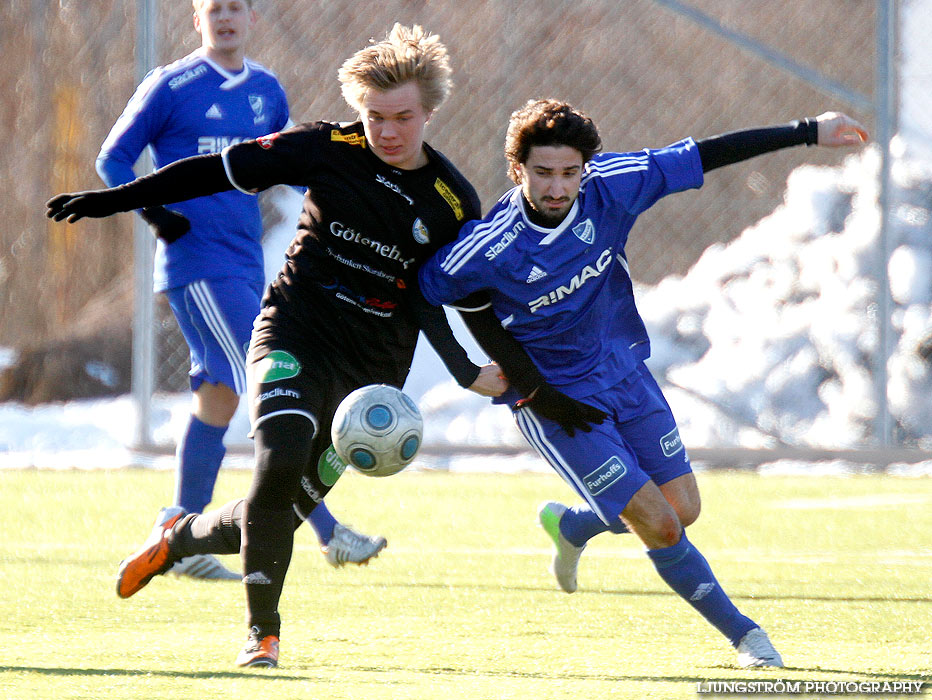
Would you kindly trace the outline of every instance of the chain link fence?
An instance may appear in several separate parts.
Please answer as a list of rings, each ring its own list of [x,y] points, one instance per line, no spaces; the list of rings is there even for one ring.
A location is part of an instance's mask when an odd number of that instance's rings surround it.
[[[421,25],[440,35],[452,54],[456,91],[430,123],[428,137],[473,181],[486,208],[509,186],[501,149],[509,114],[530,98],[551,96],[566,99],[588,112],[599,126],[607,150],[627,150],[664,145],[686,136],[702,137],[745,126],[778,123],[832,109],[845,111],[875,131],[871,102],[876,79],[875,30],[877,2],[864,0],[777,3],[760,0],[689,0],[684,6],[704,14],[724,30],[771,48],[821,77],[865,98],[859,105],[827,94],[805,79],[703,27],[670,2],[655,0],[478,0],[460,3],[425,0],[391,0],[363,5],[333,0],[256,0],[260,17],[248,54],[276,72],[288,93],[294,121],[354,119],[341,97],[335,73],[344,59],[372,38],[380,39],[395,21]],[[130,214],[68,226],[51,225],[44,219],[42,203],[51,193],[99,187],[93,164],[97,150],[134,89],[135,0],[7,0],[0,9],[0,51],[8,68],[0,77],[2,127],[7,136],[0,163],[6,194],[0,203],[7,226],[0,233],[0,345],[15,346],[72,332],[82,309],[103,293],[120,301],[109,308],[114,321],[131,323],[133,260]],[[790,170],[803,163],[838,163],[836,154],[791,149],[727,168],[690,196],[661,202],[642,217],[627,247],[633,278],[648,284],[687,270],[710,244],[727,241],[774,210]],[[187,351],[166,304],[156,302],[158,390],[186,390]],[[167,63],[199,47],[188,0],[158,0],[158,63]]]

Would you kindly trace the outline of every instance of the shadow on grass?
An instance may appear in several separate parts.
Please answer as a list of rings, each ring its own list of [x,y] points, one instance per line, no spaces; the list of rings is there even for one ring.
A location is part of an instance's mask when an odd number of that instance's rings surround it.
[[[850,669],[838,669],[816,666],[804,667],[786,666],[779,669],[762,668],[751,671],[761,675],[755,678],[749,677],[742,679],[736,679],[732,677],[710,678],[702,680],[735,682],[739,680],[750,681],[773,680],[777,679],[797,681],[801,680],[839,682],[855,682],[868,680],[887,681],[914,681],[927,683],[932,681],[932,675],[920,673],[910,673],[872,672]],[[788,672],[808,674],[808,678],[802,679],[795,677],[787,678],[782,675],[774,677],[774,673],[783,674]],[[727,669],[732,667],[717,664],[714,668]]]
[[[269,673],[276,679],[283,680],[308,681],[306,676],[283,675],[269,669],[245,669],[238,671],[189,672],[174,670],[131,669],[107,668],[73,668],[51,667],[17,666],[0,666],[0,673],[12,672],[21,673],[34,673],[42,675],[67,677],[72,676],[121,676],[125,677],[148,676],[171,678],[175,679],[181,677],[193,679],[222,678],[230,679],[257,676]]]
[[[350,672],[383,674],[392,673],[405,673],[436,676],[458,676],[541,680],[602,681],[689,684],[716,682],[736,682],[734,675],[674,676],[622,674],[546,673],[466,668],[438,667],[415,668],[400,666],[380,666],[316,664],[312,666],[295,665],[296,667],[316,672],[325,672],[338,669],[342,673]],[[247,677],[268,677],[276,680],[308,682],[307,675],[287,675],[271,669],[234,671],[196,672],[147,670],[137,669],[37,667],[31,666],[0,666],[0,672],[29,673],[60,677],[83,676],[152,676],[170,678],[206,679],[211,678],[231,679]],[[854,671],[850,669],[832,669],[821,667],[787,667],[780,669],[760,669],[743,681],[758,681],[786,677],[773,674],[798,673],[823,674],[819,680],[828,680],[823,675],[848,676],[857,680],[918,681],[929,682],[932,676],[918,673],[893,673]],[[717,666],[712,667],[735,671],[733,667]]]

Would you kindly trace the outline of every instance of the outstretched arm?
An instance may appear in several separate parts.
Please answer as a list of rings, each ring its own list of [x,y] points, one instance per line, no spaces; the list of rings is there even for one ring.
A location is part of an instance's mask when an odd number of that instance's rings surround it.
[[[220,154],[210,154],[179,160],[147,176],[113,188],[58,195],[47,202],[47,216],[53,220],[73,223],[85,217],[101,218],[120,212],[146,208],[195,198],[234,188],[228,178]]]
[[[704,172],[745,160],[769,152],[796,145],[817,145],[831,147],[857,146],[868,140],[868,133],[858,122],[844,114],[836,112],[827,112],[814,118],[808,118],[778,126],[740,130],[699,140],[697,144]]]

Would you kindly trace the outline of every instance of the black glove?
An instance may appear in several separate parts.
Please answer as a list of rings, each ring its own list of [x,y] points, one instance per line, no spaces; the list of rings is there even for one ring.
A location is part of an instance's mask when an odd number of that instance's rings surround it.
[[[561,427],[570,437],[574,436],[576,429],[585,432],[591,432],[593,424],[599,424],[607,418],[608,414],[594,407],[569,397],[546,383],[539,385],[529,398],[519,400],[513,407],[514,412],[527,406],[542,416],[558,423]]]
[[[160,206],[155,206],[141,210],[141,216],[152,228],[156,236],[169,244],[175,241],[190,230],[190,222],[184,215]]]
[[[119,205],[120,196],[115,194],[115,190],[94,190],[82,192],[61,194],[47,201],[47,217],[57,222],[65,219],[69,223],[74,223],[84,217],[101,218],[108,216],[123,210]]]

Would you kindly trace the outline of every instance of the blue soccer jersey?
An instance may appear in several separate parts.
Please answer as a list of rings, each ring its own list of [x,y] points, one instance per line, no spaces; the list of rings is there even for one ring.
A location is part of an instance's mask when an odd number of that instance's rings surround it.
[[[290,120],[285,92],[275,76],[264,67],[247,59],[241,72],[232,73],[211,60],[200,49],[174,63],[154,69],[139,86],[105,141],[97,160],[97,171],[109,187],[135,180],[133,166],[142,152],[149,145],[157,169],[187,156],[220,152],[227,146],[282,130]],[[171,209],[183,214],[191,222],[191,231],[170,245],[158,240],[153,281],[157,292],[180,287],[197,280],[236,277],[261,281],[264,275],[261,242],[261,217],[256,197],[233,190],[170,205]]]
[[[495,315],[523,346],[548,382],[574,398],[585,398],[613,385],[636,369],[650,354],[647,332],[636,308],[624,247],[636,217],[665,195],[703,185],[703,171],[695,141],[689,138],[662,149],[650,149],[638,153],[600,153],[586,164],[578,198],[562,223],[552,230],[536,226],[526,216],[520,187],[504,195],[484,219],[465,224],[456,241],[443,248],[420,269],[419,280],[424,296],[433,304],[453,304],[480,290],[489,294]]]

